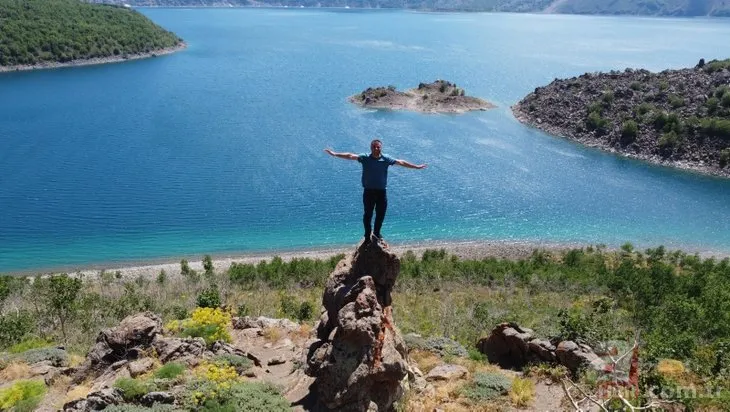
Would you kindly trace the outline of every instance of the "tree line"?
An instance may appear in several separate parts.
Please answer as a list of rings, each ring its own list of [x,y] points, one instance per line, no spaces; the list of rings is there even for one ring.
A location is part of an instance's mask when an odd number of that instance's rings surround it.
[[[142,14],[129,8],[110,5],[91,4],[77,0],[0,0],[0,66],[31,65],[47,62],[68,62],[74,60],[120,56],[154,51],[178,45],[182,40],[172,33],[158,26]]]

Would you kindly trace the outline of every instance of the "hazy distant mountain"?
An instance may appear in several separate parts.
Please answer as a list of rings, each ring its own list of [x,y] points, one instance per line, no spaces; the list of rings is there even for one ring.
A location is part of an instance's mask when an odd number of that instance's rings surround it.
[[[94,2],[99,2],[137,6],[196,7],[238,7],[243,6],[264,7],[268,6],[309,7],[389,8],[436,10],[528,12],[541,13],[649,15],[662,16],[730,16],[730,0],[615,0],[611,1],[601,0],[90,0]]]

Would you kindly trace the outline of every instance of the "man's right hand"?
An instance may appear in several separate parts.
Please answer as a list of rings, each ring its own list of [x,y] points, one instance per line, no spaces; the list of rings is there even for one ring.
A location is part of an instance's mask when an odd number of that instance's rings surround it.
[[[324,152],[325,152],[330,155],[333,156],[335,156],[335,154],[330,148],[326,148],[325,150],[324,148]]]

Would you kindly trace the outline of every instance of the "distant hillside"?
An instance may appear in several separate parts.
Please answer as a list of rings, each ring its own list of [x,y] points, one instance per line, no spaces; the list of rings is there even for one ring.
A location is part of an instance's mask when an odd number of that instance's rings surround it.
[[[0,68],[24,65],[29,66],[50,63],[65,63],[77,60],[111,58],[152,52],[178,46],[183,42],[174,34],[159,27],[139,12],[123,7],[90,4],[77,0],[0,0]]]
[[[612,14],[670,16],[730,16],[730,0],[616,0],[612,1],[598,0],[90,0],[98,3],[128,4],[134,6],[195,7],[197,6],[220,7],[242,7],[246,6],[259,7],[271,6],[284,7],[338,7],[365,8],[395,8],[429,10],[488,11],[546,13],[585,14]]]

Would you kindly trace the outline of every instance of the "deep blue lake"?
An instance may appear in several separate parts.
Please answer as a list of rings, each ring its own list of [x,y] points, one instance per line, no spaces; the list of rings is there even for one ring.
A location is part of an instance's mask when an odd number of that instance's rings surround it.
[[[321,150],[367,152],[370,139],[381,138],[389,155],[430,166],[424,170],[390,168],[389,207],[383,233],[391,243],[460,240],[498,240],[624,244],[730,252],[730,181],[649,165],[580,146],[520,125],[508,108],[539,85],[588,72],[635,67],[654,71],[694,66],[698,60],[730,57],[730,20],[498,14],[453,14],[383,11],[250,9],[141,9],[144,14],[186,40],[189,49],[172,55],[125,63],[0,75],[0,273],[251,251],[271,251],[354,244],[362,237],[360,164],[329,157]],[[458,116],[363,110],[347,102],[347,97],[369,86],[392,85],[406,89],[438,78],[453,81],[469,93],[496,103],[497,109]]]

